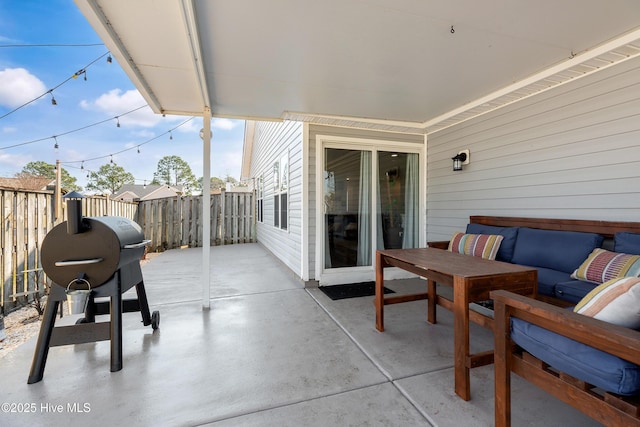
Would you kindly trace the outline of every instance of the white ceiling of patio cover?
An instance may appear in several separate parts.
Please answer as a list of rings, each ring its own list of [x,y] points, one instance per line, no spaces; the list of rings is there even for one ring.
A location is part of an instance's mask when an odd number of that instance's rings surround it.
[[[202,57],[195,55],[204,67],[205,85],[213,116],[278,119],[290,112],[424,123],[475,100],[596,46],[640,27],[640,0],[494,0],[194,0],[183,0],[194,12]],[[204,109],[207,97],[201,95],[196,62],[192,54],[182,0],[76,0],[77,4],[155,111],[177,114],[200,115]]]

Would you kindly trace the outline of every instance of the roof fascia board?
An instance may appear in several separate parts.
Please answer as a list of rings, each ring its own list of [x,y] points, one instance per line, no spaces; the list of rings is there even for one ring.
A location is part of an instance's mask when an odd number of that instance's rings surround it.
[[[285,121],[295,117],[304,116],[310,119],[309,121],[313,122],[313,119],[325,119],[339,121],[350,121],[376,125],[399,127],[412,128],[419,130],[423,129],[424,127],[423,123],[406,121],[379,119],[345,116],[324,114],[306,113],[295,112],[289,111],[285,111],[282,116]]]
[[[161,105],[158,99],[137,66],[134,60],[128,52],[124,44],[111,24],[105,15],[97,0],[75,0],[77,7],[79,7],[87,18],[91,17],[95,24],[93,28],[101,37],[126,73],[132,80],[134,84],[144,98],[155,113],[163,113]],[[87,9],[86,5],[90,6]]]
[[[199,115],[204,116],[205,109],[211,107],[205,69],[198,28],[195,12],[194,0],[181,0],[182,7],[181,8],[185,27],[189,41],[189,46],[194,69],[203,105],[202,111]]]

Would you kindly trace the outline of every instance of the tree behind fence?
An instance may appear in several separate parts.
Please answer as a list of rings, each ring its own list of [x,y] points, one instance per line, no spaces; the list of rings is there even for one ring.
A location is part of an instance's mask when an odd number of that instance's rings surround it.
[[[45,192],[23,192],[11,190],[0,190],[0,207],[2,211],[2,228],[0,236],[0,311],[5,313],[32,299],[36,291],[42,291],[46,278],[41,270],[40,257],[40,246],[46,234],[57,224],[66,220],[66,209],[63,209],[63,218],[54,219],[53,195]],[[183,247],[198,247],[202,245],[202,196],[195,197],[167,198],[134,203],[110,200],[104,197],[88,197],[83,200],[83,216],[122,216],[136,221],[143,229],[145,238],[151,240],[149,251],[159,251]],[[253,193],[222,192],[222,195],[211,195],[211,245],[219,245],[255,242],[255,210]]]

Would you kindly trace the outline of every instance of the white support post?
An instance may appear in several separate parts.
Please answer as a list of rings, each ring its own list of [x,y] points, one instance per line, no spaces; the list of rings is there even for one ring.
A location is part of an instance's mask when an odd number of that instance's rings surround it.
[[[211,194],[210,190],[211,166],[211,110],[207,107],[204,112],[203,117],[203,128],[201,135],[203,142],[203,168],[202,191],[202,230],[203,234],[202,239],[203,258],[202,267],[202,298],[203,310],[210,309],[210,252],[211,248],[210,244],[211,228]]]

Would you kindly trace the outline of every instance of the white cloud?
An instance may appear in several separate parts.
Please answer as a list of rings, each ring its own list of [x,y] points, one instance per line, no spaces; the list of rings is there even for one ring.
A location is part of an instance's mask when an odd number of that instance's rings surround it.
[[[0,72],[0,105],[12,108],[15,108],[40,96],[46,92],[46,87],[43,82],[24,68],[6,68]]]
[[[7,174],[3,176],[8,177],[20,172],[22,168],[22,164],[23,165],[34,159],[29,155],[21,154],[11,154],[4,152],[0,152],[0,165],[7,165],[2,168],[2,174]]]
[[[153,137],[157,135],[153,132],[149,130],[143,130],[145,129],[133,132],[132,131],[133,136],[144,139],[148,139]],[[137,145],[139,144],[134,144]]]
[[[80,105],[83,109],[99,111],[115,116],[120,116],[118,120],[122,127],[130,126],[133,127],[153,127],[157,125],[164,119],[161,115],[153,113],[150,107],[146,107],[126,115],[120,115],[140,107],[147,104],[140,93],[136,90],[131,90],[124,92],[119,89],[114,89],[96,98],[94,101],[81,100]]]
[[[212,126],[215,128],[226,130],[230,130],[234,128],[239,125],[243,121],[234,120],[223,118],[215,118],[213,121]]]
[[[13,133],[17,132],[18,129],[16,127],[8,126],[7,126],[2,128],[2,133],[7,133],[5,134]]]

